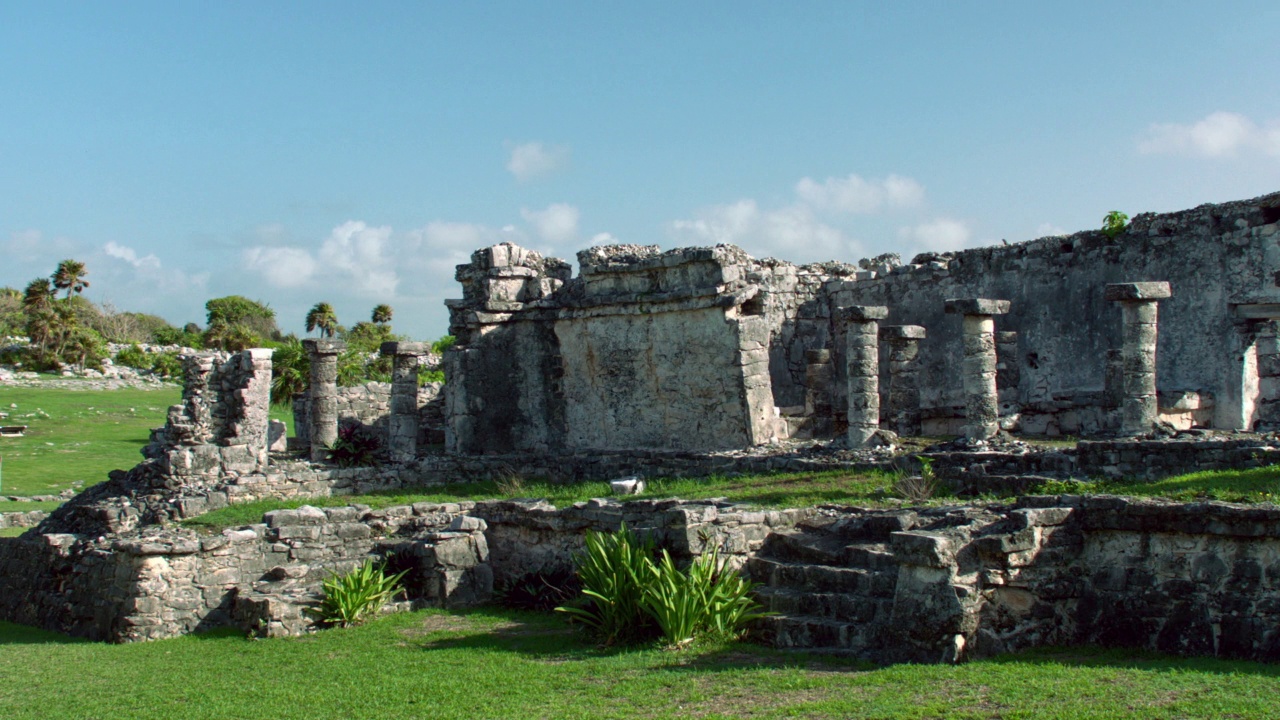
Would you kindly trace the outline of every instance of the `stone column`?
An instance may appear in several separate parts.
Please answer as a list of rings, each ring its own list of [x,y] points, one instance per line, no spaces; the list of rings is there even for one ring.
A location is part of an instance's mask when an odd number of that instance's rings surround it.
[[[880,331],[880,336],[887,341],[889,346],[888,367],[887,419],[891,429],[898,434],[908,436],[919,435],[921,428],[919,385],[919,366],[917,362],[920,341],[926,337],[925,327],[915,325],[883,326]]]
[[[1133,436],[1150,432],[1158,419],[1158,410],[1155,373],[1156,361],[1158,301],[1172,296],[1168,282],[1139,282],[1133,283],[1107,284],[1104,299],[1121,303],[1122,315],[1122,367],[1121,434]]]
[[[865,447],[879,430],[879,366],[878,321],[887,318],[887,308],[883,306],[845,306],[836,309],[836,320],[844,325],[846,337],[847,395],[848,441],[851,448]]]
[[[243,383],[242,390],[236,393],[237,407],[228,429],[228,444],[242,444],[250,446],[257,453],[266,452],[270,423],[270,393],[272,377],[272,349],[255,348],[243,351],[239,356],[240,370],[238,377]]]
[[[429,353],[429,344],[420,342],[384,342],[380,348],[382,355],[393,356],[393,364],[387,446],[390,459],[394,462],[409,462],[416,458],[416,441],[419,427],[418,406],[418,369],[420,357]]]
[[[965,437],[971,440],[983,440],[995,436],[999,430],[999,409],[997,383],[997,361],[994,325],[994,316],[1007,313],[1011,304],[1006,300],[972,298],[968,299],[946,299],[945,313],[962,315],[963,357],[961,368],[966,410]]]
[[[346,347],[345,341],[309,338],[302,341],[309,354],[310,362],[310,417],[309,428],[311,461],[324,461],[327,456],[327,448],[337,440],[337,357]]]
[[[805,409],[812,437],[826,436],[831,432],[832,416],[832,376],[831,351],[827,349],[810,349],[805,352],[806,360],[806,380]]]
[[[1256,413],[1257,421],[1257,430],[1261,432],[1271,432],[1280,429],[1280,340],[1275,321],[1268,321],[1262,324],[1256,347],[1257,359],[1258,393]]]

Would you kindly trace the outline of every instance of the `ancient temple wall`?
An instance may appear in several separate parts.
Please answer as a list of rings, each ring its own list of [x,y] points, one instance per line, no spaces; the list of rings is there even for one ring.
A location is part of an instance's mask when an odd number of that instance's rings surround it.
[[[1095,432],[1113,423],[1114,389],[1107,386],[1107,356],[1121,346],[1121,311],[1103,297],[1108,283],[1166,281],[1172,286],[1172,298],[1161,302],[1157,367],[1157,385],[1164,400],[1161,414],[1188,414],[1222,427],[1235,427],[1250,399],[1241,396],[1252,385],[1241,380],[1250,323],[1236,307],[1263,308],[1280,301],[1275,275],[1280,269],[1279,196],[1268,197],[1169,214],[1137,216],[1126,231],[1112,240],[1096,231],[952,253],[918,256],[915,262],[872,277],[828,283],[832,305],[886,305],[890,310],[888,324],[912,324],[927,327],[928,340],[921,343],[921,400],[926,421],[955,419],[962,402],[960,381],[961,321],[943,314],[946,299],[979,297],[1011,300],[1010,312],[996,320],[996,332],[1017,332],[1016,355],[1000,360],[1013,362],[1018,385],[1012,410],[1042,430],[1072,434]]]

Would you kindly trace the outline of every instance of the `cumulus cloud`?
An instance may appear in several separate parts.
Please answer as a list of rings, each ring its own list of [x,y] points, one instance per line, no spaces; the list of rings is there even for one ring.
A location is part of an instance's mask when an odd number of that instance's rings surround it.
[[[524,182],[546,176],[566,165],[570,154],[569,148],[562,146],[549,146],[537,141],[516,145],[512,149],[506,168],[518,181]]]
[[[311,254],[304,249],[295,247],[254,247],[244,251],[244,266],[249,270],[260,274],[267,283],[277,288],[294,288],[303,286],[310,282],[315,273],[317,264]]]
[[[941,218],[909,227],[904,227],[899,230],[899,238],[928,251],[942,252],[962,249],[967,246],[971,238],[971,232],[965,222],[948,218]]]
[[[819,210],[853,214],[868,214],[878,212],[883,209],[893,209],[917,206],[924,201],[924,187],[911,178],[891,174],[883,180],[867,180],[855,174],[843,178],[830,177],[820,183],[808,177],[801,179],[795,186],[796,197],[802,202]]]
[[[269,284],[278,288],[298,288],[318,283],[341,287],[361,296],[380,298],[394,294],[399,281],[395,259],[391,256],[389,242],[392,232],[390,227],[371,227],[360,221],[347,221],[333,229],[315,252],[303,247],[266,245],[248,248],[241,254],[244,268],[259,275]]]
[[[334,229],[319,250],[320,265],[327,272],[339,275],[359,294],[376,297],[394,294],[399,280],[391,260],[386,253],[388,241],[391,235],[391,227],[370,227],[360,221],[348,221]]]
[[[1221,158],[1232,157],[1243,151],[1261,152],[1273,156],[1280,156],[1280,125],[1273,123],[1268,127],[1262,127],[1246,116],[1236,113],[1218,111],[1192,124],[1151,124],[1139,142],[1138,151],[1145,154],[1165,154],[1209,158]]]
[[[610,233],[606,232],[601,232],[592,236],[589,242],[590,245],[597,246],[621,244],[621,242],[617,237]]]
[[[729,243],[739,245],[755,256],[778,256],[802,262],[840,257],[856,257],[862,245],[838,229],[821,222],[810,207],[802,204],[795,204],[772,210],[762,210],[754,200],[744,199],[734,203],[709,207],[698,211],[693,219],[670,222],[669,231],[680,242],[699,244]]]
[[[578,225],[580,213],[577,207],[563,203],[557,203],[549,206],[543,210],[537,211],[522,209],[521,214],[525,221],[532,225],[535,231],[540,238],[548,243],[557,244],[569,242],[575,239],[578,233]]]
[[[112,242],[108,242],[103,249],[106,255],[122,260],[139,269],[146,268],[160,269],[161,265],[159,258],[153,254],[140,257],[134,249]]]

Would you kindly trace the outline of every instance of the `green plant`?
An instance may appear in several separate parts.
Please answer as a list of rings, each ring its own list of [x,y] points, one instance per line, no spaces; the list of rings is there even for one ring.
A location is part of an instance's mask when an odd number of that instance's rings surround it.
[[[318,330],[321,337],[333,337],[338,329],[338,321],[333,306],[326,302],[319,302],[310,309],[305,318],[305,325],[307,333]]]
[[[444,335],[436,341],[432,343],[431,350],[433,353],[440,354],[451,347],[456,343],[456,337],[452,335]]]
[[[441,383],[445,382],[445,373],[441,370],[431,370],[420,364],[417,372],[419,384],[432,383]]]
[[[584,551],[575,557],[575,567],[582,584],[585,602],[580,606],[562,606],[555,609],[569,615],[573,621],[583,624],[605,646],[648,638],[653,634],[653,621],[644,609],[644,583],[652,573],[652,543],[640,541],[624,524],[617,533],[587,532]]]
[[[148,356],[136,342],[121,350],[116,354],[115,361],[116,364],[139,369],[147,369],[151,367],[151,362]]]
[[[400,590],[400,581],[408,570],[387,576],[384,563],[377,563],[368,558],[362,565],[345,574],[334,574],[323,581],[324,596],[319,606],[311,611],[313,616],[323,624],[347,627],[358,624],[375,613]]]
[[[379,438],[372,430],[358,423],[344,423],[338,430],[338,437],[328,449],[328,460],[341,467],[372,466],[381,445]]]
[[[306,390],[309,384],[310,370],[309,356],[302,344],[294,337],[274,348],[272,359],[272,384],[269,398],[274,405],[290,405],[294,396]]]
[[[921,456],[917,458],[921,464],[921,470],[919,475],[901,475],[894,480],[891,487],[893,493],[910,502],[923,502],[932,498],[939,488],[939,481],[933,469],[933,459]]]
[[[718,548],[695,559],[685,573],[679,570],[668,552],[663,549],[661,560],[652,564],[649,578],[644,584],[643,607],[657,624],[668,646],[684,647],[705,635],[720,640],[733,640],[740,637],[748,623],[766,616],[751,596],[752,583],[737,573],[727,569],[719,557]]]
[[[163,378],[181,378],[183,370],[181,362],[176,352],[169,351],[155,354],[152,358],[151,365],[152,372]]]
[[[1127,226],[1129,218],[1127,214],[1117,210],[1113,210],[1105,215],[1103,221],[1102,232],[1110,239],[1114,239],[1120,234],[1124,232]]]
[[[207,313],[207,324],[211,329],[214,324],[229,327],[242,326],[247,334],[263,338],[276,338],[280,334],[275,319],[275,311],[266,304],[236,295],[208,300],[205,306]],[[183,330],[189,332],[193,329],[188,326]]]

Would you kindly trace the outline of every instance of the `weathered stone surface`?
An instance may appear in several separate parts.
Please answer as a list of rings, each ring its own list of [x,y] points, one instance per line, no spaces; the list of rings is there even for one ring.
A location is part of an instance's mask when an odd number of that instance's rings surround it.
[[[972,315],[999,315],[1008,313],[1010,308],[1010,300],[979,298],[953,298],[945,300],[945,312],[949,314]]]
[[[1171,290],[1169,282],[1131,282],[1129,283],[1114,283],[1106,285],[1104,299],[1110,301],[1151,301],[1171,298]]]

